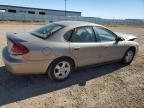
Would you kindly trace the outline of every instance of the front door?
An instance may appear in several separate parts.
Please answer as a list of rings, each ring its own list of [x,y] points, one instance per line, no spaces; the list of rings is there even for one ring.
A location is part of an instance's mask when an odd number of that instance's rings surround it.
[[[94,27],[94,30],[97,35],[97,37],[101,42],[101,48],[103,49],[103,53],[102,51],[101,56],[103,56],[103,61],[107,62],[110,61],[121,59],[123,57],[124,53],[126,50],[126,48],[124,46],[124,41],[116,41],[117,37],[118,36],[111,31],[105,28],[101,27]]]

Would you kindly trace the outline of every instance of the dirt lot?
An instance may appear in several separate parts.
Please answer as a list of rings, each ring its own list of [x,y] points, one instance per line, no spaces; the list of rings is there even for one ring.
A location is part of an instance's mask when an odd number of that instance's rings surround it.
[[[39,25],[14,25],[0,24],[0,106],[3,108],[53,108],[57,107],[64,108],[71,108],[76,107],[83,108],[81,107],[91,108],[95,107],[96,108],[109,108],[113,107],[120,108],[128,107],[133,108],[144,108],[144,50],[144,28],[132,27],[131,26],[127,27],[111,27],[112,30],[119,32],[125,33],[132,34],[138,37],[138,41],[140,44],[140,51],[138,55],[130,66],[125,66],[119,63],[117,63],[96,67],[80,70],[72,74],[72,75],[67,81],[60,83],[53,82],[48,79],[43,75],[34,75],[20,76],[14,75],[7,71],[2,61],[1,52],[2,48],[6,45],[5,36],[5,32],[9,31],[16,32],[24,32],[29,31]]]

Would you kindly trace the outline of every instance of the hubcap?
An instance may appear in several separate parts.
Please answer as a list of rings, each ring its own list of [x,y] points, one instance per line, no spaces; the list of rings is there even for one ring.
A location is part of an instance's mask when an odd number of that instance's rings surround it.
[[[133,58],[133,54],[134,56],[133,51],[128,51],[126,57],[125,58],[127,63],[131,61]]]
[[[59,78],[57,79],[62,79],[67,77],[69,75],[71,68],[69,62],[65,61],[64,61],[57,63],[57,64],[54,69],[54,73],[55,77]]]

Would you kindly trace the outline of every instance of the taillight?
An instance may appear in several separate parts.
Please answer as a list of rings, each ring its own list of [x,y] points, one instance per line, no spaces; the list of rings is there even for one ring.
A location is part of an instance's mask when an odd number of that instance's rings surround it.
[[[29,51],[25,46],[17,42],[16,42],[14,43],[13,44],[13,45],[11,49],[11,53],[14,55],[23,55],[28,53]]]

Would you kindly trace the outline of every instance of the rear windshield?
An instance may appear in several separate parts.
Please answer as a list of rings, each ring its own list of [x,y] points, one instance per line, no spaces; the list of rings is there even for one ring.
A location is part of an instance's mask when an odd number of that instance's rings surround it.
[[[54,24],[49,24],[45,26],[43,26],[31,32],[30,33],[35,36],[43,39],[47,39],[47,38],[55,33],[61,29],[65,27],[62,25],[56,24],[52,23]]]

